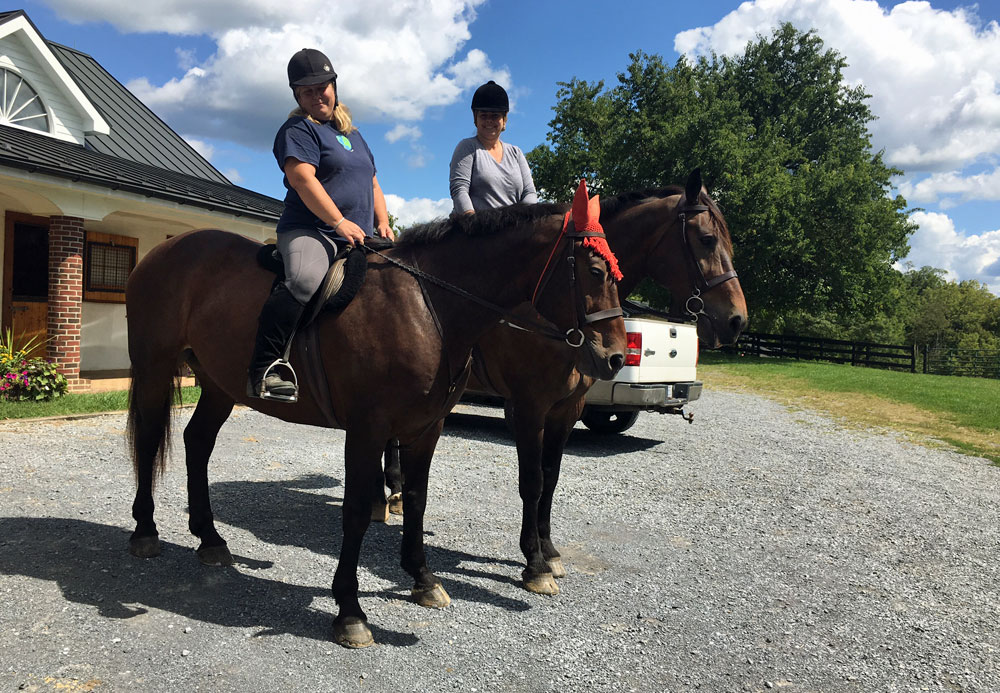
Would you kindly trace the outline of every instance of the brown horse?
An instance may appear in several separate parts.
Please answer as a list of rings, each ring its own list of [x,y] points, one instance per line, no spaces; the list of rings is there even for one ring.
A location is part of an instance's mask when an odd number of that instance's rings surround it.
[[[164,467],[175,371],[186,360],[201,381],[202,395],[184,432],[191,532],[201,540],[197,555],[206,564],[230,564],[233,557],[215,527],[209,497],[207,467],[216,436],[237,401],[287,421],[346,429],[342,549],[332,588],[340,612],[333,622],[333,638],[343,645],[360,648],[373,642],[358,596],[357,568],[362,538],[370,521],[372,499],[381,489],[381,455],[390,437],[398,438],[406,452],[402,468],[410,485],[409,510],[414,520],[424,513],[429,465],[443,420],[465,386],[472,346],[509,310],[527,305],[546,267],[551,267],[534,311],[506,313],[508,320],[562,337],[565,333],[582,346],[567,353],[575,368],[597,377],[612,377],[624,362],[625,334],[619,308],[617,292],[605,261],[562,231],[563,218],[529,206],[437,222],[406,234],[402,242],[382,256],[373,256],[364,282],[355,299],[338,314],[324,313],[314,322],[325,380],[300,382],[300,397],[294,405],[245,397],[245,381],[257,316],[275,278],[254,262],[260,244],[237,235],[215,230],[197,231],[170,239],[150,252],[132,272],[126,291],[129,346],[133,378],[130,396],[129,433],[137,482],[130,553],[145,558],[161,551],[154,519],[153,482]],[[426,604],[447,600],[438,580],[426,567],[421,537],[413,537],[414,522],[404,522],[403,564],[415,579],[414,594]],[[309,372],[309,356],[299,347],[290,360],[298,373]],[[557,263],[546,264],[554,246],[561,248]]]
[[[564,446],[583,409],[585,396],[595,378],[573,366],[565,345],[545,342],[528,333],[502,326],[492,329],[474,350],[475,362],[468,389],[503,395],[515,434],[519,463],[519,490],[523,505],[520,546],[527,560],[522,576],[526,590],[545,594],[559,593],[555,578],[565,575],[559,554],[551,540],[551,510]],[[703,189],[700,171],[691,173],[685,187],[631,193],[603,201],[600,215],[607,241],[618,259],[624,277],[619,286],[620,296],[626,296],[647,276],[670,289],[677,314],[684,310],[697,316],[700,342],[712,348],[736,341],[748,318],[745,300],[731,261],[732,247],[728,229],[717,206]],[[387,469],[387,485],[394,491],[393,469]]]

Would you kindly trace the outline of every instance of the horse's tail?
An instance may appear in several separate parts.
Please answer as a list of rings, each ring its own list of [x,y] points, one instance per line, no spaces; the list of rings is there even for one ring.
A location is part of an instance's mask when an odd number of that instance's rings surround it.
[[[151,474],[153,484],[162,475],[165,469],[170,446],[171,408],[176,396],[178,386],[175,377],[168,378],[166,388],[159,382],[151,382],[143,376],[137,376],[134,364],[130,370],[131,380],[129,392],[129,405],[126,430],[126,436],[133,463],[133,469],[137,480],[143,476],[143,465],[150,466],[145,471]]]

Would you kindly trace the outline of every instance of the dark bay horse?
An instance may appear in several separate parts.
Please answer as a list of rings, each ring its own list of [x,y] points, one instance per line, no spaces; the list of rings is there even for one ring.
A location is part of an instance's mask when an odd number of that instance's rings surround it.
[[[209,496],[207,466],[218,432],[237,401],[285,421],[346,429],[342,548],[332,587],[339,610],[333,624],[333,639],[346,646],[361,647],[373,642],[358,596],[357,570],[362,538],[371,519],[372,498],[381,490],[381,455],[389,438],[398,438],[404,450],[403,470],[409,485],[407,513],[413,518],[404,522],[402,565],[415,579],[414,593],[422,603],[439,603],[446,598],[437,577],[427,569],[421,537],[413,535],[426,504],[427,474],[442,422],[465,386],[472,347],[501,317],[494,308],[520,310],[506,319],[568,335],[582,346],[566,353],[575,368],[596,377],[611,377],[624,363],[625,337],[623,320],[613,316],[620,303],[605,260],[562,232],[564,218],[530,206],[441,221],[409,234],[382,256],[372,256],[364,283],[355,298],[341,313],[322,313],[315,323],[326,382],[302,381],[297,404],[246,398],[245,383],[258,313],[275,278],[254,262],[260,244],[237,235],[215,230],[195,231],[171,239],[154,248],[135,268],[127,284],[128,344],[133,367],[128,429],[137,483],[130,553],[139,557],[157,556],[161,548],[154,519],[153,483],[165,465],[175,371],[186,360],[201,381],[202,394],[184,434],[191,532],[201,540],[197,556],[206,564],[232,564],[232,556],[215,527]],[[540,281],[544,267],[551,267],[533,311],[523,311]],[[290,359],[299,374],[308,371],[301,348]],[[496,305],[491,307],[459,294],[463,289]],[[420,268],[421,279],[392,262]],[[555,246],[561,249],[551,266],[546,261]]]
[[[685,187],[631,193],[602,201],[600,216],[607,240],[624,274],[618,289],[624,298],[647,276],[670,289],[676,314],[686,309],[698,316],[699,341],[711,348],[735,342],[747,322],[747,308],[732,262],[732,247],[728,229],[718,207],[703,188],[700,171],[691,173]],[[490,330],[474,349],[475,362],[468,389],[495,393],[505,397],[508,416],[513,424],[519,461],[519,490],[523,505],[520,546],[527,560],[522,583],[529,591],[545,594],[559,593],[555,578],[565,575],[560,556],[551,539],[551,509],[565,443],[584,406],[585,394],[595,380],[591,375],[575,368],[563,345],[548,343],[522,331],[500,326]]]

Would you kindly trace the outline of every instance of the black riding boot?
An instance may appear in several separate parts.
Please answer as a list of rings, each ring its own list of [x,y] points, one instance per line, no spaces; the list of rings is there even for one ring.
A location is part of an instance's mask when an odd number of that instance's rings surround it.
[[[251,358],[248,375],[248,396],[269,398],[284,401],[294,402],[297,398],[297,388],[295,383],[284,379],[278,368],[268,371],[275,362],[282,359],[285,349],[304,310],[304,306],[297,301],[283,282],[277,284],[263,306],[259,319],[253,354]]]

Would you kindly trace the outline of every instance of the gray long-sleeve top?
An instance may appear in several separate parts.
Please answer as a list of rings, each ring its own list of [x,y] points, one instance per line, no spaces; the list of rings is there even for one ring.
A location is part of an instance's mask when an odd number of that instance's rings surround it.
[[[455,213],[460,214],[468,211],[494,208],[522,202],[530,204],[537,203],[537,196],[528,164],[524,155],[517,146],[502,141],[503,156],[498,164],[475,136],[460,141],[454,151],[450,166],[450,193],[453,200]]]

